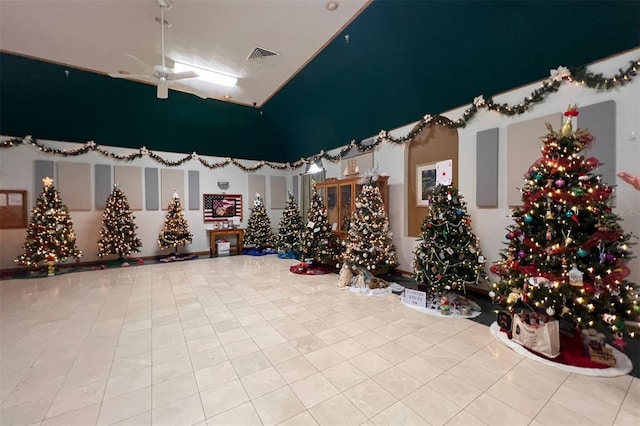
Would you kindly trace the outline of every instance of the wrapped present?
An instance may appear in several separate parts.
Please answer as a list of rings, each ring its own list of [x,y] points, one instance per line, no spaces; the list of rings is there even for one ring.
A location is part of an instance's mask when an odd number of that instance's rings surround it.
[[[612,348],[604,346],[597,350],[590,346],[589,349],[589,356],[592,362],[603,364],[612,367],[616,365],[616,360],[613,354]]]

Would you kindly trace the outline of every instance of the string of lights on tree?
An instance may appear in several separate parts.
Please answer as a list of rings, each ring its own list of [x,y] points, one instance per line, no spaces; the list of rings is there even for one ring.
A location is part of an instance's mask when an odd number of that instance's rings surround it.
[[[266,166],[276,170],[296,169],[322,159],[335,163],[339,161],[354,148],[363,153],[370,152],[383,142],[398,144],[407,143],[415,137],[428,125],[437,125],[453,128],[464,128],[482,108],[509,116],[520,115],[530,110],[535,104],[543,102],[550,94],[558,91],[562,84],[579,84],[595,90],[610,90],[631,82],[640,70],[640,58],[630,62],[626,69],[621,68],[614,76],[606,77],[601,73],[593,73],[584,66],[570,69],[563,66],[550,70],[550,77],[542,82],[539,88],[533,91],[520,102],[512,105],[495,103],[492,98],[485,99],[483,95],[475,97],[472,103],[457,120],[450,120],[442,116],[426,114],[408,134],[400,137],[394,137],[385,130],[381,130],[376,138],[366,142],[353,140],[336,154],[329,154],[323,150],[318,154],[292,162],[280,163],[261,160],[250,166],[246,166],[236,159],[228,157],[218,162],[209,162],[202,158],[195,152],[191,153],[176,161],[167,160],[143,146],[136,152],[126,155],[116,154],[103,149],[93,141],[85,142],[81,147],[74,149],[57,149],[46,145],[31,136],[11,138],[0,142],[0,148],[8,148],[24,145],[31,145],[36,147],[42,152],[55,155],[68,156],[77,156],[97,152],[106,157],[122,161],[132,161],[146,156],[167,167],[177,167],[189,161],[198,161],[206,168],[217,169],[233,165],[246,172],[256,171]]]

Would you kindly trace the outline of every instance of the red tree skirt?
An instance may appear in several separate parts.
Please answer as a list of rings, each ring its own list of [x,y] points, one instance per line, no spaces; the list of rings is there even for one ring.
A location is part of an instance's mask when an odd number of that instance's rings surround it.
[[[326,266],[313,264],[300,263],[290,267],[290,272],[297,274],[308,275],[319,275],[328,274],[333,272],[331,268]]]
[[[584,354],[580,335],[566,336],[560,333],[560,341],[561,353],[555,358],[549,358],[536,352],[532,351],[512,340],[507,335],[507,333],[501,330],[497,323],[494,322],[491,326],[491,332],[496,338],[499,341],[522,355],[547,365],[551,365],[574,373],[595,376],[615,377],[628,374],[633,368],[631,361],[625,354],[613,348],[613,353],[616,359],[616,366],[612,367],[591,361],[590,357]]]

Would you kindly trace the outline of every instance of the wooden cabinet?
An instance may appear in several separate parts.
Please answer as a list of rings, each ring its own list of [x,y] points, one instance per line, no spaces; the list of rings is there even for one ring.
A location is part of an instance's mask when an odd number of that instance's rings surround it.
[[[339,180],[335,178],[331,178],[316,184],[317,190],[327,210],[328,222],[333,226],[333,230],[340,239],[345,239],[348,232],[352,213],[355,207],[355,201],[363,185],[357,183],[362,179],[359,177],[345,179]],[[375,183],[380,191],[384,205],[385,210],[388,214],[388,176],[380,176]]]

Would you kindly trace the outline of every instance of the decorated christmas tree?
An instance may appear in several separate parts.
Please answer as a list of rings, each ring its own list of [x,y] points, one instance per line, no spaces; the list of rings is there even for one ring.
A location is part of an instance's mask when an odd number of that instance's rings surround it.
[[[278,227],[277,244],[278,250],[283,253],[295,253],[299,251],[301,233],[303,228],[303,222],[299,208],[296,200],[291,193],[289,193],[286,207],[283,213]]]
[[[328,222],[327,213],[323,202],[316,189],[315,182],[312,182],[312,196],[310,202],[310,207],[307,216],[307,224],[302,232],[301,239],[301,256],[303,260],[311,259],[317,262],[324,263],[335,260],[337,249],[337,240],[335,236],[331,231],[331,227]]]
[[[249,217],[247,227],[244,234],[243,241],[243,246],[268,247],[274,247],[276,239],[272,231],[270,220],[268,216],[260,194],[256,193],[254,201],[254,206]]]
[[[625,321],[638,306],[638,296],[634,293],[632,284],[625,279],[630,272],[626,264],[630,255],[629,242],[631,235],[623,231],[611,209],[612,188],[603,182],[596,172],[599,162],[595,157],[585,158],[584,151],[592,146],[594,139],[590,132],[580,129],[574,132],[570,117],[579,114],[574,106],[564,113],[567,118],[559,133],[547,123],[548,133],[543,139],[542,156],[526,172],[524,185],[521,190],[523,205],[513,210],[512,215],[515,223],[507,228],[507,247],[501,254],[502,260],[490,269],[500,277],[491,294],[495,301],[511,311],[518,305],[523,305],[550,316],[561,317],[574,323],[583,329],[608,329],[618,334],[625,328]]]
[[[464,290],[467,284],[476,284],[480,278],[486,278],[485,265],[485,259],[481,252],[478,239],[471,229],[471,220],[467,212],[466,203],[456,187],[450,185],[437,185],[429,196],[429,211],[424,220],[421,230],[421,238],[414,252],[413,266],[415,279],[422,285],[418,287],[432,294],[440,295],[452,290]]]
[[[126,196],[119,186],[115,185],[107,200],[105,209],[103,213],[102,226],[98,243],[98,255],[101,257],[116,254],[119,259],[129,255],[133,252],[139,252],[142,245],[141,240],[137,237],[136,232],[137,227],[134,222],[135,217],[133,216]]]
[[[346,245],[346,250],[343,256],[345,264],[349,266],[358,266],[372,271],[397,267],[398,261],[395,247],[392,241],[392,234],[389,227],[389,221],[378,186],[365,184],[355,202],[355,208],[351,218]]]
[[[76,239],[68,209],[66,205],[62,203],[60,196],[53,184],[53,180],[47,177],[43,181],[43,189],[34,206],[28,227],[26,240],[23,247],[24,253],[18,256],[14,261],[19,264],[35,266],[42,261],[46,261],[50,267],[50,274],[53,273],[52,265],[59,262],[63,262],[70,257],[80,258],[82,253],[76,246]]]
[[[174,192],[172,200],[169,205],[163,228],[159,234],[158,241],[159,246],[162,250],[173,247],[174,253],[178,254],[178,245],[185,245],[192,242],[193,235],[190,233],[187,222],[184,216],[183,211],[178,193]]]

